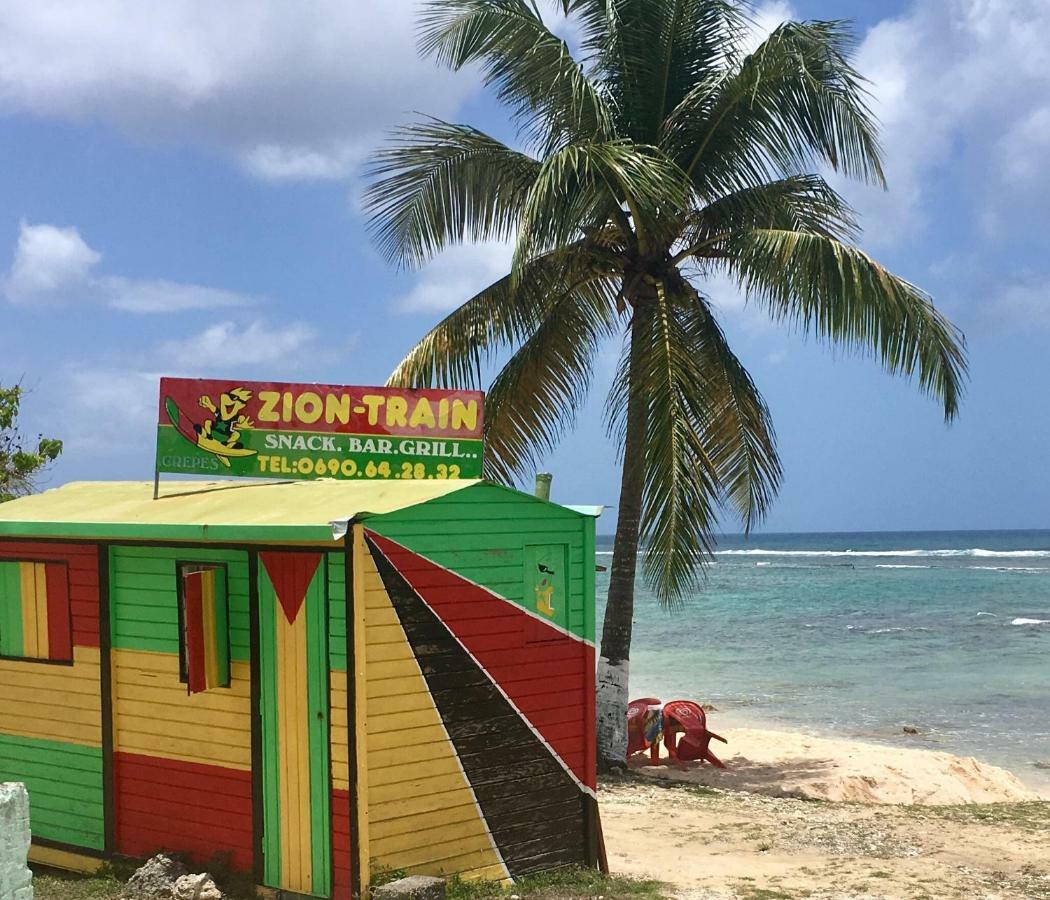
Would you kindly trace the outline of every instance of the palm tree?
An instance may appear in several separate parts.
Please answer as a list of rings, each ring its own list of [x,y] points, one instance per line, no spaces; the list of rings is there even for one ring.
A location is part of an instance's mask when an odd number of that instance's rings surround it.
[[[598,671],[599,745],[604,762],[622,761],[638,543],[645,540],[644,574],[663,603],[677,605],[700,576],[720,514],[733,510],[748,530],[762,518],[777,490],[781,471],[768,407],[719,326],[704,284],[727,276],[778,322],[879,358],[887,371],[915,377],[921,389],[940,401],[947,421],[957,414],[966,367],[963,339],[921,289],[892,274],[853,244],[859,232],[852,211],[819,171],[884,184],[879,145],[860,76],[849,63],[854,41],[844,22],[787,22],[749,51],[755,32],[746,7],[729,0],[559,0],[579,36],[580,62],[544,21],[534,0],[426,0],[421,13],[421,51],[452,70],[472,66],[508,108],[519,129],[519,149],[469,126],[427,118],[405,127],[373,157],[366,203],[377,244],[394,263],[414,268],[457,241],[514,241],[512,270],[459,307],[421,339],[390,376],[391,385],[481,386],[494,371],[486,403],[487,475],[507,481],[528,473],[571,424],[591,385],[594,355],[607,340],[622,339],[622,359],[608,397],[608,426],[622,457],[621,492]]]

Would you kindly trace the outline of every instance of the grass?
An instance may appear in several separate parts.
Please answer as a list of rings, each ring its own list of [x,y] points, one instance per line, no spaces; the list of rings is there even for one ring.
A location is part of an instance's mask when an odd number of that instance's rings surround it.
[[[512,896],[534,900],[572,900],[601,897],[610,900],[659,900],[667,895],[667,887],[662,882],[617,876],[604,876],[592,869],[563,869],[553,872],[524,878],[512,885],[504,886],[497,882],[450,879],[447,885],[447,900],[508,900]],[[120,873],[121,877],[107,866],[95,876],[80,876],[41,869],[34,877],[35,900],[118,900],[122,895],[125,882],[130,873]],[[404,873],[394,870],[384,870],[377,873],[374,883],[378,885],[402,877]],[[229,896],[251,897],[242,888]],[[216,876],[220,887],[228,891],[227,884]]]
[[[1046,832],[1050,827],[1050,801],[1031,801],[1016,803],[975,804],[947,806],[909,806],[901,808],[919,817],[940,818],[965,824],[978,823],[1010,826],[1026,831]]]
[[[668,895],[668,887],[663,882],[618,876],[606,876],[593,869],[561,869],[553,872],[524,877],[513,884],[505,886],[492,881],[463,881],[453,878],[447,884],[447,900],[507,900],[511,897],[526,898],[533,900],[571,900],[602,897],[608,900],[627,898],[634,900],[658,900]]]
[[[116,900],[122,895],[125,882],[119,879],[109,870],[104,870],[93,876],[80,876],[46,870],[34,872],[33,884],[35,900]]]
[[[116,900],[123,896],[126,883],[138,866],[138,862],[118,858],[111,863],[107,862],[95,875],[87,876],[74,874],[42,867],[33,867],[34,900]],[[225,855],[217,855],[205,864],[189,866],[191,872],[209,872],[227,897],[231,900],[252,900],[256,896],[252,876],[233,871],[229,866],[228,859]]]

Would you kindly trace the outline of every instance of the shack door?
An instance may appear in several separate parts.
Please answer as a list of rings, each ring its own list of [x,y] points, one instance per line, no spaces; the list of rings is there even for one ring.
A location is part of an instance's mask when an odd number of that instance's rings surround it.
[[[326,573],[323,554],[310,552],[260,552],[259,557],[259,633],[261,742],[263,813],[263,876],[265,886],[303,894],[328,897],[331,889],[329,719]]]

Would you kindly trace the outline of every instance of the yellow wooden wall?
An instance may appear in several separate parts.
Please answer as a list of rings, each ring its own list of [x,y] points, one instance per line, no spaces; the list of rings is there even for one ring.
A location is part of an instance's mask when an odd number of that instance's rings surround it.
[[[0,730],[31,738],[80,744],[95,747],[101,746],[101,705],[99,648],[76,646],[73,653],[74,666],[50,665],[12,660],[0,659],[0,719]]]
[[[248,662],[231,662],[231,683],[228,689],[206,691],[190,695],[184,683],[180,682],[178,655],[118,649],[112,651],[114,747],[116,751],[244,770],[251,769],[250,670]]]

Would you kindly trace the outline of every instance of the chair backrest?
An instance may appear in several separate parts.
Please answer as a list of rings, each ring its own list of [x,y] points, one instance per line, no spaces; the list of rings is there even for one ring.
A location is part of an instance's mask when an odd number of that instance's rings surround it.
[[[706,729],[706,713],[700,705],[692,701],[684,700],[675,700],[664,704],[663,713],[665,722],[670,720],[685,731]]]

